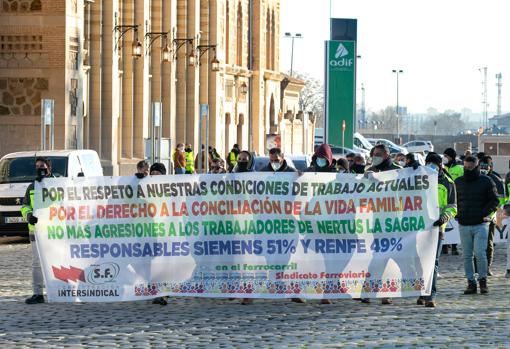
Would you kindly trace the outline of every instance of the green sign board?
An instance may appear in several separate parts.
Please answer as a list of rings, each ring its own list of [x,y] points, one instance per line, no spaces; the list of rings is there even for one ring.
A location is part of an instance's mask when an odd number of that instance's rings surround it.
[[[353,41],[326,41],[326,59],[325,66],[326,72],[325,95],[326,108],[325,137],[325,142],[332,145],[341,146],[352,148],[353,144],[353,135],[355,131],[356,107],[356,43]]]

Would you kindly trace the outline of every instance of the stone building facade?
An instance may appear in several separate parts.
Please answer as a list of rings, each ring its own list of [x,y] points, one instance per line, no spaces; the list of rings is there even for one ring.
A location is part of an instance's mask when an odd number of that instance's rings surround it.
[[[0,0],[0,156],[13,151],[40,149],[41,98],[53,99],[55,103],[55,148],[91,148],[100,154],[106,174],[130,174],[136,162],[150,155],[149,146],[154,133],[168,141],[171,149],[181,142],[190,142],[196,150],[206,141],[204,122],[200,140],[200,104],[209,104],[209,142],[221,154],[226,154],[235,142],[260,154],[265,153],[267,136],[276,135],[295,140],[282,143],[283,151],[295,153],[310,152],[313,138],[313,118],[304,117],[295,106],[303,83],[279,73],[280,13],[279,0]],[[161,102],[161,120],[153,126],[152,105],[154,101]],[[137,42],[142,53],[137,57],[133,55]],[[302,144],[308,138],[310,146]],[[170,157],[167,151],[161,157]]]

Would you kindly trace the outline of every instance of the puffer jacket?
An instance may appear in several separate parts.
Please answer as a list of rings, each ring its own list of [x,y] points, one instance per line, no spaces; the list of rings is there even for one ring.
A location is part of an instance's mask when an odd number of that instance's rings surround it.
[[[457,204],[458,210],[457,217],[459,224],[468,226],[481,224],[490,221],[490,216],[496,209],[499,203],[498,196],[494,182],[488,176],[482,175],[478,172],[476,176],[470,177],[463,175],[455,180],[457,196]]]

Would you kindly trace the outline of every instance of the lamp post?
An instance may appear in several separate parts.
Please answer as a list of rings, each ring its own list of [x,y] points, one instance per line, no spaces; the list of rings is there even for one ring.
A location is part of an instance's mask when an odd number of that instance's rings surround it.
[[[119,48],[119,42],[127,32],[133,30],[134,34],[134,39],[132,45],[132,54],[133,58],[141,58],[143,49],[141,43],[138,39],[138,29],[139,25],[135,24],[133,25],[114,25],[114,32],[119,34],[118,38],[116,39],[114,51],[118,52],[117,51]],[[117,22],[117,18],[115,18],[115,22]]]
[[[285,38],[289,38],[292,40],[291,49],[291,61],[290,76],[294,75],[293,74],[293,62],[294,44],[294,39],[296,38],[300,39],[303,38],[301,34],[299,33],[291,34],[290,32],[286,32],[285,34]]]
[[[399,69],[395,69],[391,71],[394,73],[396,73],[396,108],[397,128],[397,134],[398,144],[400,144],[400,138],[399,111],[399,74],[403,73],[403,70]]]

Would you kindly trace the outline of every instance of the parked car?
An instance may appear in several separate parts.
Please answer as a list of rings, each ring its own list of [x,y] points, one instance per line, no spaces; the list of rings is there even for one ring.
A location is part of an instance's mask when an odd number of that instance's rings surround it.
[[[58,151],[36,151],[18,152],[5,155],[0,161],[0,236],[28,236],[28,228],[21,215],[20,210],[24,195],[29,184],[34,181],[36,176],[35,165],[35,159],[40,156],[50,159],[52,163],[52,174],[57,177],[102,176],[103,172],[98,154],[92,150],[60,150]]]
[[[367,150],[369,152],[375,144],[375,141],[373,145],[367,138],[366,138],[361,134],[359,132],[355,132],[357,133],[354,133],[353,143],[355,147],[356,147]]]
[[[429,141],[414,140],[404,144],[403,147],[405,147],[409,152],[418,153],[418,152],[426,154],[429,152],[433,152],[434,148],[433,144]]]
[[[307,155],[286,155],[285,158],[289,164],[289,160],[291,160],[294,165],[295,168],[299,171],[303,171],[310,167],[311,163],[311,156]]]

